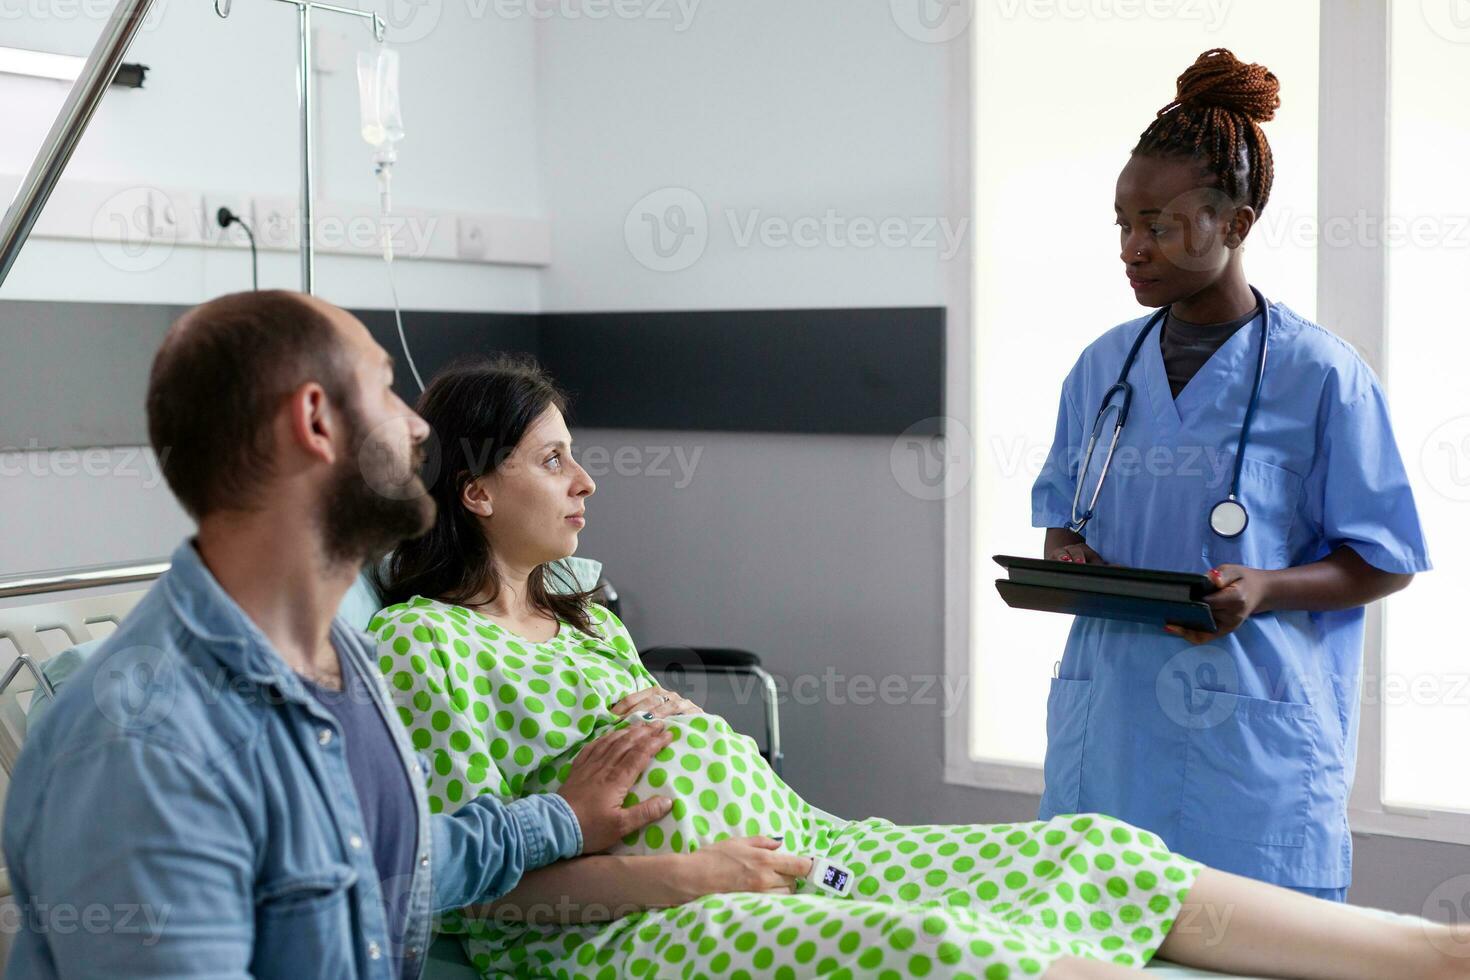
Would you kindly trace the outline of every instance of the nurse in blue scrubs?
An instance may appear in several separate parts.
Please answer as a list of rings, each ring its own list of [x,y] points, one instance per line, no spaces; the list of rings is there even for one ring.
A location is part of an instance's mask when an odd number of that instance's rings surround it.
[[[1178,79],[1177,96],[1142,134],[1117,182],[1115,207],[1127,280],[1147,315],[1117,326],[1085,348],[1064,382],[1052,452],[1033,490],[1033,525],[1046,529],[1047,558],[1205,573],[1219,588],[1208,598],[1219,631],[1209,634],[1077,617],[1048,700],[1043,820],[1061,812],[1101,811],[1158,833],[1172,849],[1219,868],[1341,902],[1352,877],[1347,799],[1354,776],[1365,605],[1398,590],[1430,565],[1416,510],[1377,377],[1346,342],[1249,286],[1242,249],[1270,194],[1272,155],[1260,126],[1280,104],[1276,76],[1217,48],[1204,54]],[[1108,453],[1122,391],[1114,389],[1092,459],[1083,466],[1090,435],[1135,343],[1139,345],[1124,380],[1132,388],[1130,409],[1095,504],[1089,507]],[[1249,520],[1232,537],[1234,506],[1210,515],[1232,494]]]

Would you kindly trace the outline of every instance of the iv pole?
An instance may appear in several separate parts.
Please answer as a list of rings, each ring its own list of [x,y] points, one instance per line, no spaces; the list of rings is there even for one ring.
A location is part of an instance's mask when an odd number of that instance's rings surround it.
[[[299,55],[298,82],[300,117],[301,161],[300,249],[301,265],[301,291],[310,295],[314,290],[314,250],[313,193],[315,152],[312,119],[313,103],[312,92],[311,11],[317,9],[371,19],[374,39],[381,43],[384,38],[385,22],[377,12],[364,11],[315,0],[278,0],[297,6],[298,44]],[[233,0],[214,0],[215,12],[223,19],[229,16]]]
[[[82,68],[17,193],[0,222],[0,286],[4,282],[110,84],[150,8],[153,0],[119,0]],[[300,135],[302,143],[301,235],[302,291],[312,293],[314,265],[312,212],[314,148],[312,123],[310,11],[314,8],[371,19],[375,40],[382,42],[386,25],[381,15],[315,0],[279,0],[298,6]],[[228,17],[232,0],[214,0],[217,15]]]
[[[152,0],[119,0],[88,57],[0,225],[0,285],[4,281],[116,73],[124,55],[147,15]]]

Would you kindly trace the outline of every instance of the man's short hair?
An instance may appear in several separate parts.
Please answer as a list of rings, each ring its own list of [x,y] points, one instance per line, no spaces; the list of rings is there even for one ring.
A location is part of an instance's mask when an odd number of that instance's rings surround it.
[[[331,401],[345,411],[351,412],[353,388],[341,338],[326,313],[301,294],[283,290],[229,294],[193,308],[171,326],[152,364],[147,400],[149,436],[167,482],[185,510],[197,520],[219,509],[246,510],[257,508],[256,493],[272,472],[273,452],[272,423],[282,399],[310,380],[321,384]]]

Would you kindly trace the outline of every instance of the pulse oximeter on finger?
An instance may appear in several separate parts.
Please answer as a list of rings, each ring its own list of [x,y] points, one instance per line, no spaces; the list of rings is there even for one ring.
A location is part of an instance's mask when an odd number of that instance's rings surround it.
[[[807,886],[820,892],[835,897],[844,898],[852,896],[855,876],[847,869],[829,859],[817,857],[813,859],[812,869],[805,881]]]

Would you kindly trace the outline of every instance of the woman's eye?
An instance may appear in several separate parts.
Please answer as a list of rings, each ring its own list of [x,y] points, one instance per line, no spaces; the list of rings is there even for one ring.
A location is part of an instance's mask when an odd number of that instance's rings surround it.
[[[549,468],[554,470],[562,468],[561,457],[560,453],[554,453],[545,461],[545,465]]]

